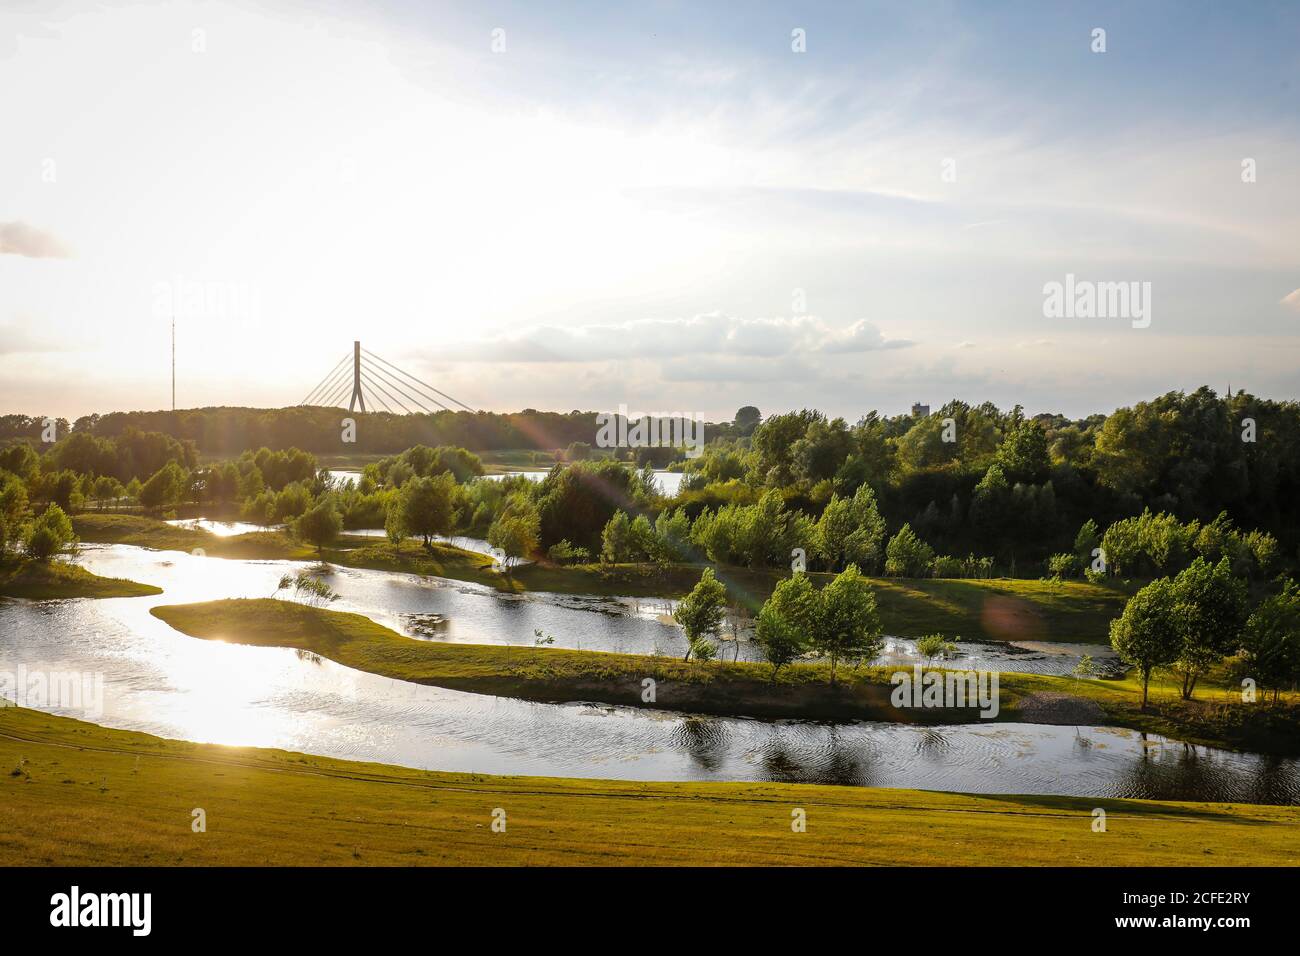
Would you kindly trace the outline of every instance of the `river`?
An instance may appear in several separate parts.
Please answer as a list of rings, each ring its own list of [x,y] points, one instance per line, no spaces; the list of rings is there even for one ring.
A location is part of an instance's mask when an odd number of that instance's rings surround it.
[[[162,596],[106,600],[0,601],[0,669],[103,674],[102,714],[48,705],[50,711],[168,737],[230,744],[264,746],[430,769],[647,780],[772,780],[951,790],[1283,803],[1300,803],[1300,762],[1195,746],[1120,729],[999,723],[930,727],[864,722],[844,724],[711,718],[611,706],[538,704],[427,687],[367,674],[291,651],[198,640],[181,635],[147,613],[155,605],[240,596],[269,597],[280,575],[299,566],[290,562],[229,560],[111,545],[90,545],[77,560],[97,573],[124,577],[164,587]],[[446,623],[427,632],[442,640],[532,644],[535,629],[555,637],[556,646],[680,654],[682,638],[660,618],[666,607],[656,602],[540,594],[514,597],[472,584],[368,570],[336,569],[328,580],[343,596],[334,608],[358,611],[412,636],[427,629],[407,615],[444,615]],[[907,642],[897,642],[893,652],[906,656]]]

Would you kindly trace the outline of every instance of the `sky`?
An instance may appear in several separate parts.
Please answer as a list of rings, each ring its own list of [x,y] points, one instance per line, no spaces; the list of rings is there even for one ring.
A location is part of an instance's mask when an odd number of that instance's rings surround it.
[[[1203,383],[1285,400],[1300,398],[1300,8],[1295,3],[643,3],[225,2],[99,3],[8,0],[0,8],[0,413],[61,416],[171,407],[171,321],[176,320],[177,407],[297,405],[359,338],[363,346],[477,409],[685,411],[727,421],[742,404],[770,413],[811,406],[848,419],[959,399],[1083,416]],[[1046,288],[1073,283],[1137,283],[1147,314],[1050,314]]]

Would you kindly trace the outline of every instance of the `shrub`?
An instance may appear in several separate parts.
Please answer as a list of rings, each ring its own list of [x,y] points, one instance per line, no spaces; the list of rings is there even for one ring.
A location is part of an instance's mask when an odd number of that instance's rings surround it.
[[[888,576],[909,577],[922,577],[927,573],[934,558],[933,549],[916,535],[908,524],[904,524],[897,534],[890,540],[886,550],[886,562],[885,571]]]
[[[60,552],[75,541],[70,520],[64,511],[56,504],[50,504],[42,515],[33,521],[29,527],[24,544],[27,555],[38,560],[45,560]]]

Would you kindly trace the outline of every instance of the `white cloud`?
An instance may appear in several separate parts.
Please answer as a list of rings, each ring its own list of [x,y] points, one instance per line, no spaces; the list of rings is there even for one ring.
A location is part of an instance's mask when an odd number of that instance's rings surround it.
[[[0,222],[0,254],[9,254],[32,258],[69,258],[71,254],[65,245],[54,235],[20,221]]]
[[[1291,308],[1300,311],[1300,287],[1287,295],[1278,303]]]
[[[815,316],[743,319],[716,312],[687,318],[639,320],[616,324],[594,324],[583,326],[540,326],[507,335],[463,342],[438,353],[437,359],[488,362],[585,362],[618,360],[694,358],[724,356],[754,359],[822,353],[855,353],[908,347],[914,343],[904,339],[889,339],[873,324],[862,320],[840,329]]]

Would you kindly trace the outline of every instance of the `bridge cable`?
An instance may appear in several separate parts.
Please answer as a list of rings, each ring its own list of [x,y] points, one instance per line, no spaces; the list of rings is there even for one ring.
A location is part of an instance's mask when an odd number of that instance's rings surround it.
[[[369,350],[363,349],[365,353],[411,381],[436,394],[473,413],[477,410],[457,399],[422,381],[379,356]]]
[[[377,375],[381,376],[386,383],[404,397],[410,401],[426,414],[434,414],[433,410],[427,407],[426,402],[432,402],[444,410],[452,411],[446,405],[420,393],[416,390],[395,379],[378,366],[372,365],[368,367]],[[408,388],[417,393],[413,396],[404,389]]]
[[[309,404],[309,400],[330,380],[334,377],[341,367],[346,363],[349,356],[345,355],[318,384],[299,405],[305,405]]]

